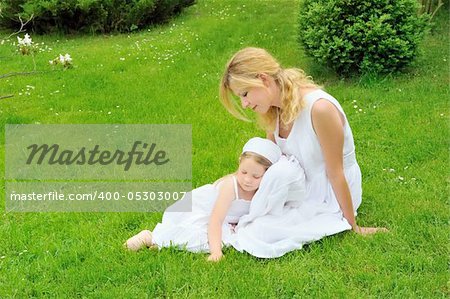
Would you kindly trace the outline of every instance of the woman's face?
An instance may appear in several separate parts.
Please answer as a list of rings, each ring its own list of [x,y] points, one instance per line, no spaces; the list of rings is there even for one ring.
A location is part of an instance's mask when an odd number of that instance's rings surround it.
[[[269,76],[264,75],[260,75],[264,87],[259,86],[239,89],[231,87],[233,93],[240,98],[242,107],[245,109],[248,108],[258,113],[263,114],[267,112],[271,106],[278,106],[279,100],[279,89],[273,79]]]
[[[271,106],[269,95],[267,88],[263,87],[252,87],[250,88],[232,92],[239,97],[241,101],[241,104],[244,109],[248,108],[258,113],[262,114],[267,112]]]
[[[242,158],[239,167],[236,178],[237,178],[238,183],[244,191],[248,191],[249,192],[254,191],[258,189],[262,178],[266,170],[264,166],[258,163],[252,158]]]

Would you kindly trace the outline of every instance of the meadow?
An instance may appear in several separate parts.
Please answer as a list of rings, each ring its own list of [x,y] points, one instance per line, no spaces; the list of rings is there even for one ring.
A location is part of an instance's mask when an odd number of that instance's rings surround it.
[[[192,187],[201,186],[235,170],[240,149],[249,137],[265,135],[254,122],[246,123],[233,118],[218,101],[218,86],[225,63],[234,52],[246,46],[265,47],[278,58],[284,67],[301,67],[342,103],[353,130],[358,159],[363,175],[363,201],[358,213],[358,224],[366,226],[386,226],[391,232],[364,237],[348,232],[315,242],[277,259],[264,260],[228,248],[224,251],[226,258],[218,264],[207,263],[205,255],[167,249],[159,251],[149,250],[133,253],[124,250],[121,243],[142,229],[152,229],[161,219],[161,213],[6,213],[4,196],[4,171],[0,186],[0,298],[50,297],[55,298],[136,298],[181,298],[304,298],[447,298],[449,294],[449,204],[448,199],[449,147],[449,12],[444,9],[435,17],[433,26],[421,45],[419,55],[411,67],[403,73],[380,77],[370,76],[342,79],[325,67],[316,64],[304,54],[297,41],[298,1],[200,0],[168,23],[130,34],[92,35],[31,35],[34,42],[44,43],[35,57],[37,73],[0,78],[0,96],[12,95],[0,101],[0,169],[4,169],[4,124],[192,124]],[[33,57],[17,55],[14,36],[0,44],[0,74],[33,71]],[[65,70],[49,65],[49,61],[66,52],[72,56],[74,68]],[[11,33],[1,31],[0,38]]]

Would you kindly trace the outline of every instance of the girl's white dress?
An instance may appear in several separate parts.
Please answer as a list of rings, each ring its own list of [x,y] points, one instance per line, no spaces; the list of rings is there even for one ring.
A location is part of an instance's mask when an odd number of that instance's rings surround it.
[[[209,252],[208,235],[207,235],[209,219],[213,208],[219,193],[219,188],[223,180],[215,184],[208,184],[195,189],[190,192],[180,201],[169,207],[163,214],[162,223],[157,224],[153,232],[153,241],[159,248],[172,246],[194,252]],[[238,222],[241,216],[248,214],[251,201],[239,198],[236,177],[232,176],[234,187],[235,198],[232,202],[225,219],[222,228],[222,241],[224,245],[230,245],[229,242],[234,232],[234,227]],[[184,207],[189,206],[192,202],[192,211],[188,212],[179,212]]]
[[[343,110],[337,100],[327,93],[321,90],[315,90],[304,97],[306,105],[294,123],[288,138],[284,139],[279,136],[278,121],[274,134],[276,142],[287,157],[272,165],[264,176],[258,191],[253,197],[249,215],[242,216],[232,240],[233,247],[240,251],[245,251],[255,256],[263,258],[270,258],[279,257],[290,251],[302,248],[305,244],[352,228],[343,215],[326,173],[325,163],[320,144],[313,128],[311,116],[311,110],[314,103],[320,99],[326,99],[336,106],[345,118],[343,156],[344,171],[350,190],[355,213],[361,202],[362,191],[361,184],[361,172],[356,160],[353,135]],[[293,186],[297,188],[297,193],[290,190]]]

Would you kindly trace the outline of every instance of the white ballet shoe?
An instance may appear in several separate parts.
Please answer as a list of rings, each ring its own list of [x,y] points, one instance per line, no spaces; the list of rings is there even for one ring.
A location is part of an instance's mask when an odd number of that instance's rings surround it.
[[[152,240],[152,235],[151,231],[147,230],[144,230],[129,239],[124,243],[124,246],[128,249],[132,251],[137,251],[142,248],[145,247],[150,247],[153,245]]]

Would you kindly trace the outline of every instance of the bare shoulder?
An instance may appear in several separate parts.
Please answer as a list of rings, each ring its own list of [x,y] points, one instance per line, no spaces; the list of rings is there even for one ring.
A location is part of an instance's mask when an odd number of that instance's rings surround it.
[[[216,180],[213,184],[216,185],[220,183],[233,175],[235,174],[229,174],[227,175],[226,175]]]
[[[335,106],[329,101],[325,99],[319,99],[313,104],[312,109],[312,114],[320,117],[334,115],[332,114],[336,114],[337,110]]]
[[[234,195],[234,184],[233,175],[231,174],[222,178],[220,182],[221,182],[220,186],[219,187],[219,194],[224,195]]]
[[[322,123],[326,123],[332,126],[336,125],[341,124],[343,125],[345,121],[343,117],[335,105],[329,101],[325,99],[319,99],[312,105],[311,115],[314,127],[317,125],[321,125]]]

